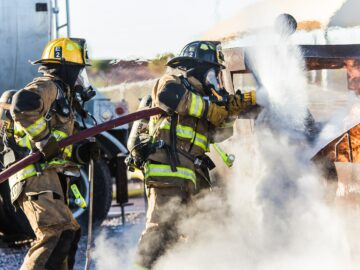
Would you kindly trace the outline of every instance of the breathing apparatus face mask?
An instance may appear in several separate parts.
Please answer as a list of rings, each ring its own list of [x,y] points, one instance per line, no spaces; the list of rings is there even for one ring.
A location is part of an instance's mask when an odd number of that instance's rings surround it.
[[[96,91],[93,88],[89,81],[86,70],[84,67],[79,73],[79,74],[75,83],[75,92],[80,96],[81,100],[85,102],[89,100],[95,96],[96,95]]]
[[[225,95],[227,95],[227,92],[223,86],[223,84],[221,78],[221,74],[220,70],[214,68],[210,68],[205,74],[204,78],[204,84],[210,93],[219,98],[219,96],[222,97]]]

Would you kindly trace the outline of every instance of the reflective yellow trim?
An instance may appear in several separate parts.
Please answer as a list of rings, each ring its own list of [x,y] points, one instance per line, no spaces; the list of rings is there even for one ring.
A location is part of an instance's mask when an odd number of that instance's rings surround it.
[[[10,177],[9,179],[11,183],[11,185],[13,185],[19,182],[28,178],[36,175],[37,173],[35,166],[32,164],[25,167],[25,168],[19,171]],[[53,160],[47,163],[41,163],[39,164],[42,170],[46,169],[49,165],[64,165],[68,163],[69,161],[61,159],[53,159]]]
[[[204,106],[204,102],[202,99],[202,97],[197,95],[193,93],[191,93],[191,104],[189,112],[189,115],[194,116],[198,118],[200,118],[203,112]]]
[[[24,128],[26,133],[33,138],[37,136],[46,130],[47,125],[45,120],[44,117],[42,117],[29,126],[25,128]]]
[[[196,177],[195,172],[190,169],[182,167],[176,167],[177,171],[173,172],[170,165],[160,164],[151,164],[147,163],[144,168],[144,172],[145,178],[146,179],[150,177],[175,177],[184,179],[192,181],[196,187]]]
[[[31,164],[31,165],[26,166],[25,168],[19,171],[13,175],[9,178],[10,183],[13,185],[25,179],[36,175],[37,172],[36,171],[35,166]]]
[[[134,269],[137,270],[151,270],[149,268],[142,266],[138,264],[134,264]]]
[[[26,135],[22,127],[16,122],[14,124],[14,135],[20,137],[22,137]]]
[[[33,176],[34,176],[38,173],[37,172],[34,165],[29,165],[15,174],[10,177],[12,184],[14,184]],[[64,165],[68,163],[70,161],[66,160],[66,159],[70,159],[72,155],[72,145],[71,145],[64,148],[65,159],[54,159],[47,163],[40,163],[40,167],[44,170],[45,169],[50,165]],[[31,150],[32,148],[31,146],[30,135],[25,135],[25,136],[19,139],[17,139],[17,144],[22,147],[25,147]],[[69,136],[64,132],[59,130],[54,130],[53,129],[52,134],[56,139],[58,141],[59,141]]]
[[[193,143],[205,151],[208,151],[208,141],[207,137],[201,134],[194,131],[192,127],[181,125],[177,125],[176,128],[176,135],[179,137],[183,138],[190,139],[190,142]],[[165,121],[160,125],[160,129],[169,130],[170,130],[170,126],[169,122]]]
[[[32,150],[31,143],[29,136],[25,136],[17,140],[17,142],[19,146],[29,148],[27,149]],[[54,130],[51,132],[57,141],[59,141],[68,137],[68,136],[65,132],[58,130]],[[70,159],[72,155],[72,151],[73,147],[71,144],[63,149],[63,151],[66,157]]]
[[[196,145],[201,148],[205,151],[209,151],[208,146],[208,141],[206,137],[206,136],[203,135],[199,133],[195,133],[195,138],[193,138],[191,142],[192,142]]]
[[[49,162],[47,163],[50,165],[63,165],[69,162],[68,160],[58,159],[54,159]],[[46,163],[45,166],[46,168]]]
[[[54,137],[55,137],[57,141],[59,141],[63,139],[68,137],[68,136],[65,132],[58,130],[53,130],[52,133]]]
[[[25,147],[31,150],[32,149],[30,140],[29,136],[25,136],[19,139],[18,140],[17,142],[19,146],[24,147]]]
[[[57,141],[59,141],[68,137],[68,136],[65,132],[58,130],[53,130],[52,133],[54,137],[55,137]],[[72,145],[70,145],[66,147],[65,146],[64,151],[65,155],[69,158],[71,157],[72,153]]]

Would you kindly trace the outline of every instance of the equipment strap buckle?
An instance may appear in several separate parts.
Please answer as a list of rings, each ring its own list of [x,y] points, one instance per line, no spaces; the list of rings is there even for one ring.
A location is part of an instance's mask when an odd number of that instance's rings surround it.
[[[194,163],[195,167],[200,168],[202,167],[203,163],[204,162],[200,159],[196,157],[193,163]]]
[[[52,110],[50,110],[45,114],[44,118],[46,122],[50,122],[52,118],[52,115],[50,111]]]

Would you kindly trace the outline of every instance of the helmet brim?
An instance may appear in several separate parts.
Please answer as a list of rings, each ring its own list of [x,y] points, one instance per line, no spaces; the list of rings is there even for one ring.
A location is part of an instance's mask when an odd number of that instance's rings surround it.
[[[53,58],[51,59],[42,59],[30,62],[32,65],[43,64],[65,64],[70,65],[87,66],[91,66],[91,64],[81,64],[73,62],[60,60],[60,59]]]
[[[214,62],[204,60],[196,58],[184,56],[180,56],[172,58],[168,61],[166,65],[173,68],[178,68],[186,71],[193,68],[208,66],[211,67],[219,67],[220,69],[224,69],[225,67],[224,65]]]

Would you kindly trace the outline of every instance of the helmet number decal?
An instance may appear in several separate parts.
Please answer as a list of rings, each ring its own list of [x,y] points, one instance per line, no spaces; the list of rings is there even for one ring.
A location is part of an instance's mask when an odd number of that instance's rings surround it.
[[[54,49],[54,58],[62,58],[62,47],[60,46],[56,46]]]

